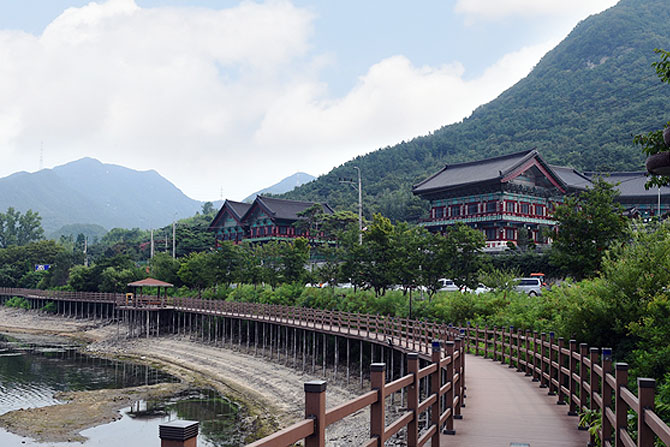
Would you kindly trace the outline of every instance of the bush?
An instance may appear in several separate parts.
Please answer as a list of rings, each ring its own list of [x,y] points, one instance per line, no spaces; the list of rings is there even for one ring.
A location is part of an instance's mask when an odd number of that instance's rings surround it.
[[[5,302],[5,306],[9,307],[25,309],[30,309],[30,303],[24,298],[15,296],[15,297],[10,298],[9,300]]]

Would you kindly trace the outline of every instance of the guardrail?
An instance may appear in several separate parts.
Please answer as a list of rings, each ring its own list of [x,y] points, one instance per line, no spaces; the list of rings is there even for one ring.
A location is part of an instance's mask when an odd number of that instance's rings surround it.
[[[431,364],[419,369],[419,353],[410,353],[407,358],[408,374],[386,384],[386,365],[382,363],[372,363],[370,377],[371,391],[336,407],[326,410],[326,381],[313,381],[305,383],[305,419],[274,434],[248,445],[247,447],[288,447],[303,439],[305,447],[325,447],[325,428],[369,406],[370,412],[370,439],[362,445],[368,447],[383,446],[386,441],[403,429],[408,447],[421,447],[431,441],[431,446],[438,447],[443,426],[446,434],[454,434],[453,421],[459,419],[464,393],[463,379],[464,353],[464,344],[459,337],[455,340],[443,342],[446,348],[443,356],[440,340],[431,344]],[[408,390],[406,410],[390,424],[386,425],[386,398],[404,389]],[[420,428],[420,416],[428,412],[425,426]],[[426,388],[428,392],[421,394],[421,390]]]
[[[653,447],[657,439],[667,446],[670,446],[670,428],[654,411],[655,379],[637,378],[637,397],[628,387],[628,364],[616,363],[612,371],[612,349],[591,347],[584,343],[577,345],[577,340],[570,340],[566,343],[563,337],[555,338],[554,333],[542,333],[509,329],[468,326],[466,330],[466,350],[475,354],[484,356],[516,368],[548,391],[552,395],[557,395],[558,404],[567,405],[569,416],[589,411],[600,416],[601,426],[597,434],[602,446]],[[629,427],[629,409],[637,415],[637,427]],[[636,440],[630,434],[637,431]]]
[[[577,345],[576,340],[556,339],[553,332],[548,334],[502,328],[470,327],[456,329],[449,325],[385,316],[282,306],[175,297],[159,298],[139,295],[132,304],[139,307],[155,306],[171,308],[178,311],[203,313],[264,321],[388,343],[399,350],[431,355],[431,341],[436,340],[450,340],[459,332],[464,341],[464,350],[500,361],[531,377],[551,394],[558,396],[558,403],[568,405],[570,415],[591,411],[600,415],[602,425],[597,435],[604,446],[652,447],[656,439],[670,447],[670,428],[654,411],[655,380],[644,378],[637,378],[637,397],[628,387],[628,364],[617,362],[612,372],[612,349],[590,347],[584,343]],[[49,291],[28,289],[0,288],[0,295],[17,295],[31,298],[127,304],[125,295],[104,293]],[[303,421],[287,432],[286,440],[303,433],[305,439],[314,436],[317,424]],[[410,374],[391,383],[399,389],[416,386],[417,374]],[[390,426],[389,430],[408,426],[418,415],[409,416],[405,415]],[[351,401],[351,409],[364,402],[371,407],[380,402],[380,397],[388,391],[378,391],[375,402],[364,399]],[[628,418],[629,409],[637,415],[636,440],[631,436]],[[348,410],[341,410],[336,419],[328,419],[331,423],[348,415]],[[459,382],[463,384],[464,361],[460,363]],[[377,441],[387,435],[378,428]],[[439,368],[433,365],[427,375],[434,374]],[[424,411],[435,402],[419,408]],[[448,382],[439,386],[440,390],[448,386]],[[406,383],[412,375],[412,384]]]

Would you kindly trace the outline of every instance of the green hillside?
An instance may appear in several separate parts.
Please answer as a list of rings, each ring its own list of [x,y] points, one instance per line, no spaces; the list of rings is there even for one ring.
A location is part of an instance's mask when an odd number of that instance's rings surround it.
[[[395,220],[416,220],[427,214],[427,206],[411,195],[411,185],[440,169],[444,164],[483,158],[535,148],[551,163],[567,165],[586,170],[625,170],[642,169],[644,160],[641,150],[632,144],[632,135],[659,128],[670,119],[670,88],[664,88],[650,66],[657,58],[654,48],[670,48],[670,3],[666,0],[621,0],[617,6],[582,21],[562,43],[546,55],[529,75],[488,104],[482,106],[462,122],[446,126],[430,134],[356,158],[312,182],[282,196],[325,202],[339,209],[354,209],[356,197],[350,186],[338,183],[338,178],[355,176],[354,166],[360,166],[363,174],[365,214],[380,212]]]

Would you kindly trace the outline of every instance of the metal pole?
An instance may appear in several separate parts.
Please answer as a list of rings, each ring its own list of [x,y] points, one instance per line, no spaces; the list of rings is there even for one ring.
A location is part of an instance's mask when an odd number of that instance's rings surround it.
[[[175,251],[176,243],[175,239],[176,231],[176,223],[177,222],[173,221],[172,230],[172,257],[175,258]]]
[[[362,245],[362,191],[361,172],[359,167],[353,167],[357,170],[358,176],[358,207],[359,229],[359,245]]]

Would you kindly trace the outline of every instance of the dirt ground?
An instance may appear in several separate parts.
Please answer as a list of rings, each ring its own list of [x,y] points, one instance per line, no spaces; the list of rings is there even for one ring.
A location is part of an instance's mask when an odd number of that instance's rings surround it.
[[[126,339],[124,331],[115,325],[101,326],[85,320],[76,320],[26,311],[0,307],[0,332],[58,335],[79,339],[88,343],[84,349],[94,355],[126,359],[159,367],[179,377],[186,383],[212,386],[243,405],[246,416],[243,421],[246,430],[262,436],[298,421],[304,416],[304,382],[322,378],[308,375],[268,360],[231,349],[208,345],[173,336],[157,338]],[[24,436],[51,441],[63,439],[56,426],[71,417],[68,404],[57,406],[6,413],[0,420],[0,425],[10,431]],[[328,445],[334,447],[360,445],[369,438],[369,412],[365,410],[327,428]],[[128,405],[125,400],[114,401],[120,397],[113,392],[122,390],[102,390],[112,393],[104,397],[108,404],[89,408],[97,417],[76,428],[77,432],[108,420],[110,409],[118,418],[118,410]],[[329,377],[327,396],[327,407],[335,406],[362,394],[356,385],[349,388],[332,384]],[[20,422],[33,417],[34,412],[52,420],[53,424],[44,424],[41,433],[20,431],[19,427],[31,426]],[[72,392],[74,399],[89,399]]]

